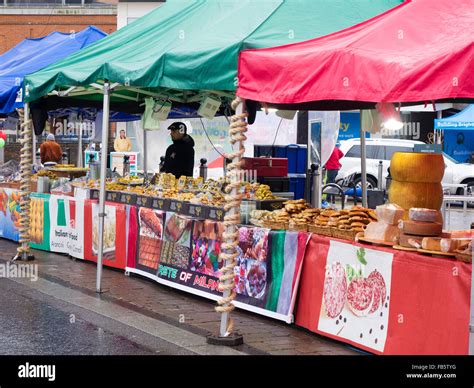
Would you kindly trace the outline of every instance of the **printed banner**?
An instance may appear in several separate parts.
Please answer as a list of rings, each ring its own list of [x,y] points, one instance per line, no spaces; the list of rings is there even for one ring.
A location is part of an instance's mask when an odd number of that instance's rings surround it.
[[[47,251],[51,251],[50,238],[50,234],[51,228],[49,207],[50,195],[48,194],[32,193],[30,199],[30,246],[33,248]]]
[[[387,248],[368,248],[356,243],[346,243],[319,236],[313,234],[307,248],[299,291],[298,307],[296,317],[296,324],[316,333],[349,343],[372,353],[395,355],[445,355],[468,354],[469,340],[471,265],[463,262],[400,251],[395,252]]]
[[[0,188],[0,237],[15,241],[19,241],[19,231],[18,229],[20,225],[20,191],[14,189],[4,188]]]
[[[127,243],[126,239],[127,233],[126,205],[111,203],[106,203],[105,208],[104,229],[103,264],[115,268],[125,269],[127,260]],[[84,206],[84,259],[95,262],[97,262],[97,257],[99,245],[99,204],[95,201],[86,200]]]
[[[326,270],[321,307],[320,318],[318,324],[318,331],[340,337],[383,353],[387,334],[391,277],[393,254],[355,246],[331,240],[327,257]]]
[[[223,262],[219,261],[224,227],[221,222],[195,219],[172,212],[166,212],[144,208],[138,208],[138,246],[135,266],[127,269],[132,271],[136,269],[147,273],[157,281],[164,280],[182,289],[215,299],[222,296],[218,289]],[[290,232],[271,232],[267,229],[241,227],[239,241],[237,263],[234,271],[237,296],[236,300],[242,309],[251,306],[264,311],[275,313],[274,317],[289,321],[288,317],[292,315],[295,293],[308,236],[306,233]],[[129,259],[129,266],[134,263]]]

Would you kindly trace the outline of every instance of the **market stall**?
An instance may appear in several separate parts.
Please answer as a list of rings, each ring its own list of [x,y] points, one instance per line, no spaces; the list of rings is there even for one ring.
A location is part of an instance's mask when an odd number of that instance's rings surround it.
[[[474,351],[474,338],[472,334],[472,309],[474,287],[472,283],[472,231],[447,234],[442,229],[440,209],[443,199],[441,182],[444,172],[442,155],[396,152],[391,161],[392,181],[389,192],[389,204],[377,211],[375,220],[361,217],[365,212],[371,218],[370,211],[362,208],[349,210],[349,214],[335,213],[321,214],[313,222],[316,233],[325,234],[329,239],[312,236],[305,259],[296,320],[298,324],[318,333],[347,342],[375,353],[392,354],[466,354]],[[304,109],[325,110],[376,109],[387,114],[385,125],[396,124],[397,112],[395,106],[443,101],[472,102],[474,96],[472,36],[474,32],[471,21],[474,16],[471,1],[459,0],[447,3],[418,0],[409,1],[372,19],[350,28],[321,38],[276,48],[243,51],[240,55],[238,96],[246,100],[249,109],[257,110],[260,106],[289,110]],[[287,214],[281,214],[275,218],[285,227],[289,223]],[[360,242],[341,243],[335,239],[341,236]],[[362,242],[375,247],[362,246]]]
[[[399,3],[387,0],[375,3],[353,4],[325,2],[281,0],[273,2],[250,2],[230,1],[223,5],[214,1],[168,1],[162,6],[78,55],[73,55],[29,77],[25,86],[27,101],[41,100],[41,110],[57,104],[85,105],[102,104],[104,113],[103,128],[108,128],[110,109],[126,112],[144,111],[144,128],[154,129],[159,119],[153,113],[165,111],[175,104],[192,105],[206,117],[213,117],[217,111],[237,113],[231,118],[230,132],[233,151],[226,156],[232,160],[227,170],[231,180],[226,198],[222,251],[220,258],[223,263],[221,282],[222,297],[216,310],[223,313],[220,335],[225,338],[232,330],[232,324],[227,325],[229,313],[233,307],[231,302],[235,298],[233,279],[234,262],[237,257],[238,232],[237,227],[241,198],[238,194],[240,160],[244,152],[243,143],[247,129],[246,115],[236,101],[232,104],[236,82],[236,56],[242,48],[271,46],[312,37],[351,25]],[[97,291],[101,293],[101,274],[104,246],[105,203],[106,197],[105,185],[107,150],[103,146],[101,163]],[[27,112],[23,139],[29,144],[28,121],[29,117]],[[103,130],[102,144],[108,144],[108,131]],[[29,150],[27,145],[23,153],[27,158]],[[281,34],[283,28],[290,33]],[[210,113],[208,106],[215,107]]]

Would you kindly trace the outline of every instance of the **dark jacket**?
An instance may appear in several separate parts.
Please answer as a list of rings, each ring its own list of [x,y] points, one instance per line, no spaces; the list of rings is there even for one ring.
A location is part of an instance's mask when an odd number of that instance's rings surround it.
[[[183,175],[188,176],[193,176],[194,162],[194,140],[187,133],[181,140],[173,141],[173,144],[169,146],[166,152],[164,164],[161,172],[172,173],[177,178]]]

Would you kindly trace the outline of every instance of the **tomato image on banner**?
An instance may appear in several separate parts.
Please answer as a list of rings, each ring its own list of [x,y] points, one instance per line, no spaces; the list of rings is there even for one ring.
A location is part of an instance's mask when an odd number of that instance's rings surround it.
[[[383,352],[387,336],[389,313],[389,305],[393,254],[364,248],[342,243],[335,241],[331,241],[327,259],[322,301],[318,327],[319,331],[343,338],[372,349]]]
[[[217,278],[220,277],[220,270],[223,265],[223,261],[219,262],[219,257],[221,250],[222,235],[224,228],[222,223],[210,220],[195,220],[194,225],[192,239],[191,270],[197,272],[212,276]]]
[[[167,212],[164,233],[164,238],[161,258],[160,263],[169,264],[176,267],[184,269],[188,268],[191,249],[191,237],[193,220],[185,216],[181,216],[172,212]]]
[[[141,269],[148,272],[156,274],[157,273],[162,246],[163,228],[165,213],[161,211],[141,207],[138,212],[139,218],[139,233],[138,240],[139,246],[137,260],[137,268]]]

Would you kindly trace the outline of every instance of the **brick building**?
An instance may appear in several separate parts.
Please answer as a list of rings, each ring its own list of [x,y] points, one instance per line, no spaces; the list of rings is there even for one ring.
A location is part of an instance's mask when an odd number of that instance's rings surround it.
[[[0,0],[0,55],[26,38],[37,38],[45,36],[54,31],[69,33],[81,30],[92,24],[109,34],[117,29],[117,0],[104,0],[100,2],[92,0]]]

